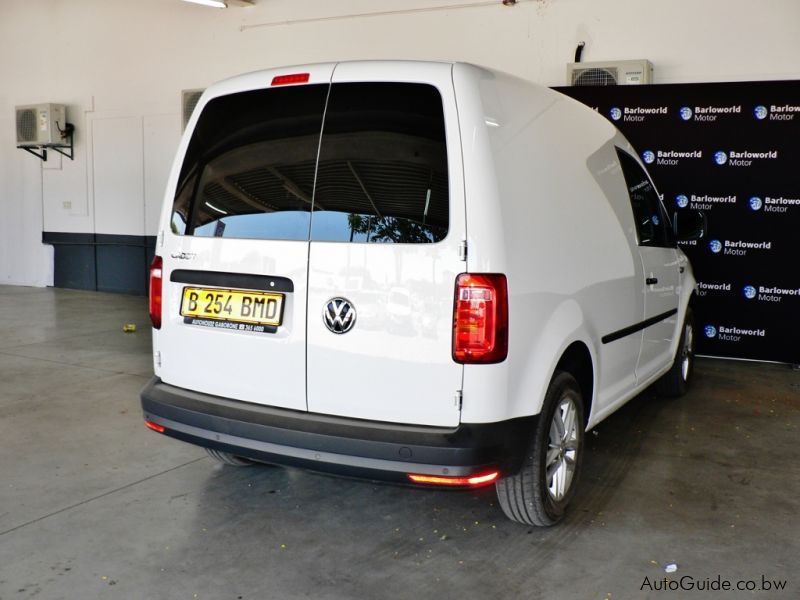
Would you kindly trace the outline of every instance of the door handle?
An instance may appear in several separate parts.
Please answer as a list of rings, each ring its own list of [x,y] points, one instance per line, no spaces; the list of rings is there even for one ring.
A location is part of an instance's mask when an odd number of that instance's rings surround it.
[[[648,277],[650,278],[646,278],[646,284],[649,285],[653,285],[658,283],[658,279],[655,277]]]

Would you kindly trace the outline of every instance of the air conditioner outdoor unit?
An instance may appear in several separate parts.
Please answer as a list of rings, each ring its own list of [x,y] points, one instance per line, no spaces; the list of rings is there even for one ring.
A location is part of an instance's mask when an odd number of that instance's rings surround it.
[[[191,89],[187,90],[182,90],[182,131],[185,131],[187,125],[198,102],[204,90],[205,89]]]
[[[567,68],[567,84],[573,86],[597,86],[650,84],[653,80],[653,65],[647,60],[629,60],[623,61],[568,63]]]
[[[61,133],[66,131],[66,111],[65,106],[60,104],[48,103],[44,104],[20,106],[15,107],[16,115],[17,147],[56,146],[70,146],[65,136]]]

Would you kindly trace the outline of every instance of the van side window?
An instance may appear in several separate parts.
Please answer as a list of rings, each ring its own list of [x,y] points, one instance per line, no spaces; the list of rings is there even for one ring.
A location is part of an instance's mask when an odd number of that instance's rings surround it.
[[[402,83],[339,83],[332,86],[324,123],[314,200],[311,235],[312,241],[329,241],[383,243],[431,243],[440,241],[447,235],[449,219],[449,197],[445,133],[442,100],[438,90],[430,85]]]
[[[324,109],[329,85],[323,84],[251,91],[215,98],[206,105],[190,141],[179,178],[171,222],[172,232],[182,235],[283,240],[308,240],[315,168]]]
[[[675,247],[675,241],[670,221],[661,201],[655,190],[649,177],[636,160],[623,150],[616,148],[631,203],[640,246],[652,246]]]

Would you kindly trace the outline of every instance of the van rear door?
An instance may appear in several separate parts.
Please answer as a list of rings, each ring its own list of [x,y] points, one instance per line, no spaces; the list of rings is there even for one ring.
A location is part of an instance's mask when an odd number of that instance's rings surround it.
[[[154,338],[160,377],[166,383],[217,396],[306,411],[306,319],[308,240],[315,169],[324,110],[333,66],[321,65],[298,77],[278,78],[282,73],[257,73],[219,84],[203,108],[189,141],[176,184],[175,200],[159,252],[164,260],[162,326]],[[307,85],[281,85],[306,79]]]
[[[463,368],[451,358],[454,283],[465,264],[459,257],[459,245],[466,236],[459,136],[450,64],[375,63],[337,66],[333,76],[320,149],[309,249],[307,390],[309,411],[371,420],[437,426],[456,426],[459,422],[459,397]]]

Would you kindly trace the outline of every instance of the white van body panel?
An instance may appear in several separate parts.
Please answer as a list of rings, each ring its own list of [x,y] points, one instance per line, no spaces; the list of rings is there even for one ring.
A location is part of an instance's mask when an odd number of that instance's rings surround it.
[[[465,169],[470,271],[508,273],[511,329],[508,360],[494,366],[466,365],[462,420],[483,422],[539,413],[549,381],[564,350],[575,341],[584,344],[593,361],[595,378],[593,412],[638,389],[635,371],[642,335],[633,334],[606,346],[599,342],[603,335],[644,319],[643,273],[630,206],[613,146],[626,144],[611,125],[560,94],[520,80],[464,65],[455,65],[454,78],[461,120]]]
[[[451,353],[453,292],[456,274],[466,269],[459,257],[459,246],[466,235],[462,168],[457,110],[452,83],[452,64],[384,61],[361,62],[337,65],[332,78],[332,83],[385,81],[430,84],[437,88],[442,98],[447,142],[450,207],[448,233],[445,239],[433,244],[373,244],[311,241],[309,256],[308,337],[308,408],[309,412],[388,422],[452,427],[459,425],[460,415],[457,393],[461,388],[463,367],[452,360]],[[322,309],[331,298],[337,296],[348,298],[358,310],[358,323],[347,335],[333,335],[325,326],[321,317]]]
[[[657,316],[675,307],[679,282],[677,249],[642,247],[640,249],[646,280],[658,283],[645,285],[645,319]],[[673,338],[679,329],[678,314],[647,327],[643,332],[642,348],[636,370],[638,380],[645,380],[659,371],[668,360]]]
[[[183,285],[164,282],[162,298],[162,326],[158,340],[161,362],[160,377],[173,385],[224,397],[306,411],[305,382],[305,319],[307,244],[293,241],[263,241],[257,251],[249,240],[184,237],[177,243],[172,239],[165,240],[164,273],[187,267],[184,261],[171,258],[175,254],[193,255],[191,266],[193,270],[223,271],[235,273],[267,273],[289,278],[294,282],[294,292],[285,296],[283,324],[275,334],[229,331],[184,325],[179,314]],[[280,365],[280,377],[270,376],[270,365]]]

